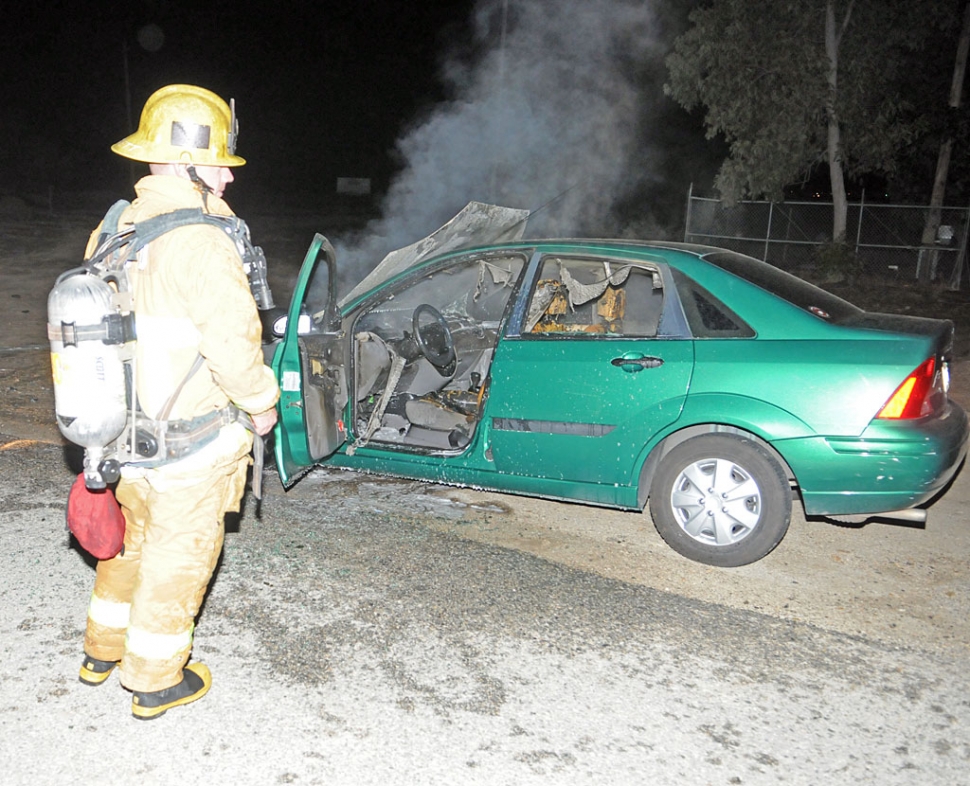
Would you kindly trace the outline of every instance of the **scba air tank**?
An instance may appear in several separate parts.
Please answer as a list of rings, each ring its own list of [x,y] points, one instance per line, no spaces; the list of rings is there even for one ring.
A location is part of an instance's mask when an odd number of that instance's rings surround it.
[[[59,279],[48,296],[48,333],[50,339],[56,415],[60,431],[69,441],[86,448],[105,447],[122,433],[127,419],[125,373],[122,355],[123,343],[106,343],[109,333],[107,327],[112,317],[118,315],[113,303],[114,292],[109,284],[94,275],[74,274]]]

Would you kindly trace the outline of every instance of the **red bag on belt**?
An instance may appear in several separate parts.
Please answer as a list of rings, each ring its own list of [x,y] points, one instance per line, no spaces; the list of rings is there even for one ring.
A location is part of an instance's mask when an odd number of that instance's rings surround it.
[[[83,472],[75,481],[70,491],[67,509],[67,521],[69,529],[81,546],[93,556],[100,560],[112,558],[122,551],[125,529],[125,519],[113,492],[109,489],[92,491],[86,487]]]

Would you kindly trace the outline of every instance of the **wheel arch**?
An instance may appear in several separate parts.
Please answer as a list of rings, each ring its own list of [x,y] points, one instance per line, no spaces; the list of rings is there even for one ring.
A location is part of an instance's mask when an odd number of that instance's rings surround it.
[[[776,460],[791,483],[797,483],[794,473],[785,458],[769,442],[749,430],[734,425],[719,423],[699,423],[682,428],[666,436],[649,452],[642,463],[637,483],[637,505],[640,510],[645,508],[649,495],[649,491],[657,468],[664,457],[677,446],[695,437],[708,434],[731,434],[755,442],[766,450]]]

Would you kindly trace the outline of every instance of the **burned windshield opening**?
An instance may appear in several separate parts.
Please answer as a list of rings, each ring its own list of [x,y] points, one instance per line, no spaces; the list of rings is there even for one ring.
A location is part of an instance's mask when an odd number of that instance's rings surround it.
[[[464,449],[471,441],[481,416],[491,364],[505,315],[526,264],[526,255],[506,252],[454,259],[424,270],[400,283],[391,294],[363,303],[353,324],[354,439],[348,453],[372,442],[422,449],[451,451]]]

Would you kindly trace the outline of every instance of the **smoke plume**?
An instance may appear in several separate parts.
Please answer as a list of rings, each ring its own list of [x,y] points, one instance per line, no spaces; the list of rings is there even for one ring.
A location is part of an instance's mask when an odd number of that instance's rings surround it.
[[[643,91],[637,88],[638,70],[653,48],[650,5],[642,0],[611,0],[602,4],[584,0],[479,0],[474,10],[474,52],[453,52],[441,66],[451,99],[411,126],[396,145],[403,167],[385,195],[380,218],[371,222],[350,253],[361,269],[358,278],[390,250],[408,245],[439,227],[472,200],[537,211],[529,221],[527,236],[604,236],[620,233],[610,216],[612,206],[640,182],[642,165],[635,165]]]

